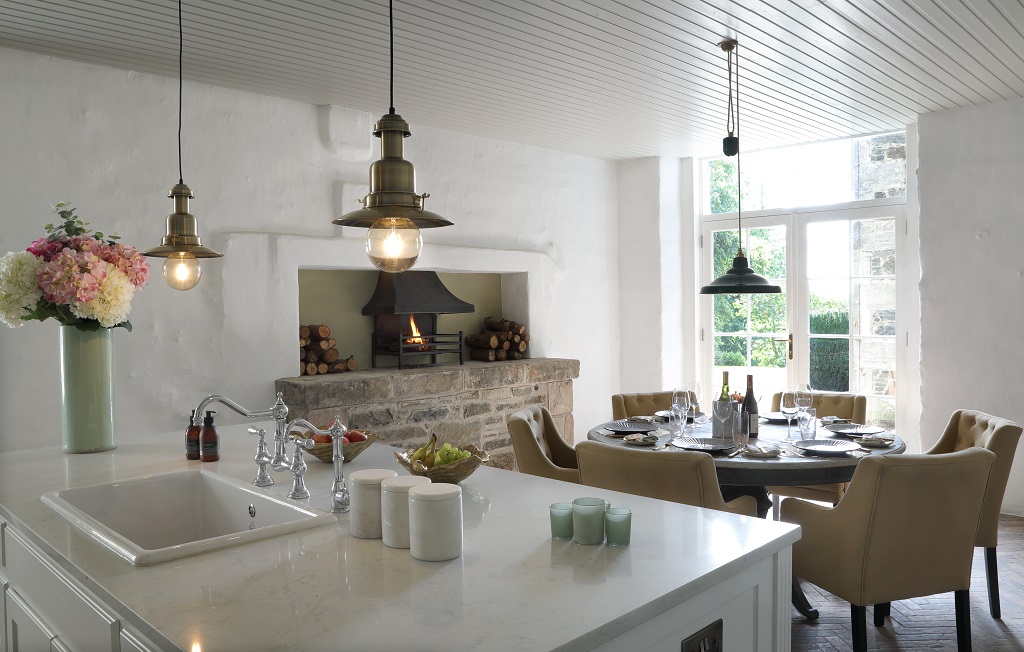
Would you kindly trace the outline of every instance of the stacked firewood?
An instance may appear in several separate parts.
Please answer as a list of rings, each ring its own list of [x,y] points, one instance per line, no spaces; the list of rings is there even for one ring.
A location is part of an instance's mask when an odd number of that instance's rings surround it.
[[[498,317],[485,317],[483,324],[484,330],[479,334],[466,336],[465,341],[470,350],[470,359],[482,361],[522,360],[526,355],[530,338],[525,325],[514,321]]]
[[[300,375],[313,375],[351,371],[355,371],[358,367],[354,356],[343,359],[336,348],[336,340],[331,335],[331,329],[326,325],[299,326],[300,364]]]

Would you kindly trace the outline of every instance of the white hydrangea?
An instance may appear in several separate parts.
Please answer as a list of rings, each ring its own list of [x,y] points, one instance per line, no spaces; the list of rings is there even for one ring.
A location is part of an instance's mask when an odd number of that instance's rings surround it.
[[[73,313],[77,316],[84,319],[96,319],[104,327],[108,328],[113,327],[127,320],[135,288],[126,273],[112,267],[108,271],[105,279],[102,283],[98,294],[93,300],[87,303],[74,303],[71,308]]]
[[[0,259],[0,320],[13,328],[21,326],[28,311],[35,308],[42,295],[36,273],[42,261],[28,251],[10,252]]]

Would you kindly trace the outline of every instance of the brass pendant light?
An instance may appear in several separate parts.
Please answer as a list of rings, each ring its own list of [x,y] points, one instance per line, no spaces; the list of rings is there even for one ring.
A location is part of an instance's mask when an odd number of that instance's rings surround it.
[[[168,197],[174,199],[174,212],[166,217],[166,233],[162,239],[162,245],[146,250],[143,255],[166,259],[162,272],[165,282],[171,287],[178,290],[187,290],[193,288],[199,282],[202,272],[199,259],[222,257],[221,253],[202,245],[198,232],[197,218],[189,212],[189,200],[194,198],[192,191],[183,181],[181,136],[183,80],[182,72],[183,64],[183,33],[181,0],[178,1],[179,51],[178,161],[179,163],[179,182],[169,190]]]
[[[382,271],[395,273],[407,271],[415,264],[422,247],[420,229],[448,226],[453,224],[439,215],[424,209],[425,200],[430,194],[417,195],[415,191],[415,174],[413,164],[403,158],[403,139],[411,135],[408,123],[394,111],[394,37],[392,0],[389,0],[390,68],[390,110],[375,123],[373,135],[381,139],[381,158],[370,165],[369,175],[370,191],[361,202],[364,207],[346,214],[332,221],[336,225],[369,228],[366,240],[366,251],[371,262]]]
[[[720,48],[727,53],[729,92],[727,126],[728,136],[723,139],[723,153],[727,156],[736,156],[738,199],[737,214],[739,247],[731,268],[713,281],[701,288],[700,294],[730,294],[781,293],[781,286],[771,284],[767,279],[755,273],[750,266],[742,247],[742,188],[739,149],[739,75],[738,42],[732,38],[719,43]],[[735,103],[733,93],[733,58],[736,62]]]

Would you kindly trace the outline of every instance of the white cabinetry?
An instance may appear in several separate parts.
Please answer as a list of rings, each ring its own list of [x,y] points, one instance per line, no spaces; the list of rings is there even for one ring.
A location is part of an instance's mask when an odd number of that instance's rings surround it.
[[[49,559],[24,536],[7,525],[0,530],[1,571],[6,575],[4,596],[6,648],[0,646],[0,652],[96,652],[105,650],[122,651],[122,641],[129,641],[124,649],[134,651],[155,649],[145,643],[145,639],[133,632],[124,632],[117,616],[76,581]]]

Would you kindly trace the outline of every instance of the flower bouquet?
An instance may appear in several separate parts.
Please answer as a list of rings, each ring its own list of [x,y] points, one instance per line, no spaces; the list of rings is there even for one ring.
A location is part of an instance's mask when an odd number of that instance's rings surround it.
[[[34,241],[25,251],[11,252],[0,258],[0,319],[10,327],[19,327],[27,320],[44,321],[52,317],[62,324],[83,331],[94,331],[104,328],[122,327],[131,330],[128,314],[135,291],[142,288],[148,282],[149,266],[142,254],[133,247],[117,243],[118,236],[89,231],[88,226],[66,202],[60,202],[53,209],[62,221],[59,225],[47,224],[45,229],[47,236]]]
[[[46,236],[31,243],[25,251],[11,252],[0,258],[0,320],[13,328],[20,327],[25,321],[55,319],[60,323],[61,410],[64,452],[73,453],[97,452],[115,448],[112,327],[132,328],[128,317],[134,293],[148,282],[149,266],[142,254],[133,247],[117,243],[118,236],[89,231],[87,223],[74,214],[75,209],[63,202],[53,207],[62,222],[45,226]]]

